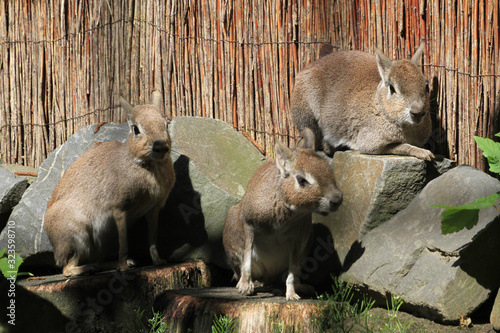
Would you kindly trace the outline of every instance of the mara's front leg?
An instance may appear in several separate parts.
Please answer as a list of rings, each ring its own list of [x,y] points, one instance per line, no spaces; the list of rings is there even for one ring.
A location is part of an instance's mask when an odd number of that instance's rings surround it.
[[[126,271],[129,267],[127,262],[128,256],[128,250],[127,227],[127,216],[126,212],[119,210],[114,210],[113,214],[117,228],[119,241],[118,266],[117,268],[121,271]]]
[[[240,293],[246,295],[252,295],[254,292],[254,284],[252,278],[252,257],[254,237],[254,232],[253,227],[249,225],[240,217],[239,223],[243,223],[244,235],[244,239],[245,239],[241,265],[240,270],[241,274],[237,287]]]
[[[148,233],[149,251],[154,265],[162,265],[168,262],[160,257],[157,249],[158,229],[158,222],[160,207],[155,207],[146,214],[146,218],[148,223]]]
[[[298,254],[298,249],[294,249],[290,251],[289,260],[289,267],[288,274],[286,280],[286,300],[299,300],[300,296],[296,292],[295,288],[297,283],[299,285],[300,263],[300,257]]]
[[[435,158],[432,152],[426,149],[420,148],[407,143],[393,143],[395,144],[390,144],[385,147],[381,153],[384,154],[389,154],[402,155],[413,156],[423,160],[430,161]]]
[[[289,253],[289,268],[286,283],[286,300],[299,300],[300,296],[296,293],[299,292],[308,295],[314,295],[315,291],[313,287],[309,285],[300,283],[300,277],[301,264],[305,258],[308,248],[309,248],[312,235],[312,225],[310,219],[306,228],[300,235],[301,239],[298,239]]]

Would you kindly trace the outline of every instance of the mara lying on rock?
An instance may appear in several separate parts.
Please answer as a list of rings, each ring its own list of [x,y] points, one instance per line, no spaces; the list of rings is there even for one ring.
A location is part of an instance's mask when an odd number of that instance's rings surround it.
[[[324,152],[331,155],[335,149],[343,147],[369,154],[390,154],[414,156],[427,161],[435,157],[430,151],[422,148],[431,135],[431,120],[429,110],[429,103],[425,79],[418,65],[418,61],[423,51],[423,43],[409,61],[405,59],[392,61],[379,51],[375,55],[358,51],[341,51],[333,52],[308,65],[297,75],[291,98],[291,108],[292,116],[299,130],[307,127],[312,129],[316,136],[318,149],[322,144]]]

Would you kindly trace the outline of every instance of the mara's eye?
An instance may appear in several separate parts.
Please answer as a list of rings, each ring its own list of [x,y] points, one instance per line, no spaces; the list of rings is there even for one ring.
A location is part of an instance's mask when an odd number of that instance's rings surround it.
[[[299,175],[297,175],[296,177],[297,183],[298,181],[299,186],[303,187],[309,184],[309,182],[303,177]]]
[[[140,131],[137,125],[132,125],[131,127],[134,134],[135,135],[139,135],[140,133]]]
[[[393,85],[391,84],[389,84],[389,90],[391,95],[396,93],[396,91]]]

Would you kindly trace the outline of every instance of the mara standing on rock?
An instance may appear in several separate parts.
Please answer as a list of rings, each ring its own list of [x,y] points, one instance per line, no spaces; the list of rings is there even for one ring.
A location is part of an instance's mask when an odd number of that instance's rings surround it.
[[[159,212],[164,205],[175,182],[175,174],[170,154],[171,142],[166,122],[159,112],[162,96],[157,92],[153,92],[150,104],[133,107],[121,98],[121,106],[127,111],[130,134],[126,143],[114,142],[97,143],[70,166],[55,189],[47,206],[44,222],[45,228],[54,250],[56,264],[63,268],[64,276],[72,276],[112,267],[102,262],[118,258],[118,263],[112,266],[125,271],[132,263],[128,257],[127,227],[142,216],[146,217],[148,224],[150,254],[155,265],[165,263],[159,256],[156,244]]]
[[[230,208],[226,218],[223,233],[223,244],[238,283],[237,288],[241,294],[250,295],[254,293],[254,279],[266,283],[272,282],[288,269],[286,281],[286,300],[301,299],[296,291],[311,291],[311,287],[299,283],[300,266],[312,243],[312,215],[314,211],[325,215],[337,208],[341,202],[343,196],[336,186],[332,170],[328,163],[314,152],[314,134],[307,128],[300,133],[302,137],[293,151],[278,141],[275,148],[277,161],[269,161],[258,169],[251,178],[245,194],[241,202]]]

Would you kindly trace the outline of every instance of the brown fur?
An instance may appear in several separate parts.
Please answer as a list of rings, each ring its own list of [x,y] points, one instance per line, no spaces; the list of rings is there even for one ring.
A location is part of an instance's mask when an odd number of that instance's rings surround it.
[[[122,105],[128,112],[130,131],[127,143],[113,142],[97,143],[70,166],[55,189],[48,203],[44,221],[46,230],[54,250],[56,264],[63,268],[63,275],[72,276],[107,268],[109,264],[98,264],[114,256],[112,251],[118,247],[118,268],[125,271],[128,267],[127,226],[142,216],[147,216],[150,250],[154,265],[165,262],[159,257],[156,246],[158,215],[159,211],[166,201],[175,181],[173,165],[170,155],[171,140],[168,134],[165,121],[158,111],[160,96],[156,91],[152,97],[152,104],[132,107],[122,99]]]
[[[329,54],[306,66],[297,76],[291,98],[291,108],[292,116],[299,130],[306,127],[312,128],[316,136],[318,149],[322,146],[326,153],[331,154],[337,147],[345,147],[369,154],[390,154],[409,155],[428,160],[435,157],[430,151],[421,148],[431,136],[431,120],[429,112],[429,104],[425,81],[417,62],[423,50],[423,43],[411,60],[400,60],[392,61],[379,51],[374,55],[357,51],[340,51]]]
[[[236,277],[239,281],[237,287],[242,294],[252,294],[254,290],[253,280],[270,282],[288,269],[288,275],[286,283],[286,300],[300,299],[295,290],[300,287],[298,276],[300,265],[306,254],[312,240],[312,230],[311,215],[313,211],[326,214],[337,208],[342,199],[341,193],[336,187],[332,170],[326,161],[314,152],[314,135],[309,129],[305,129],[294,152],[278,142],[276,146],[276,161],[269,161],[257,170],[252,177],[242,201],[230,209],[226,218],[223,234],[223,244]]]

